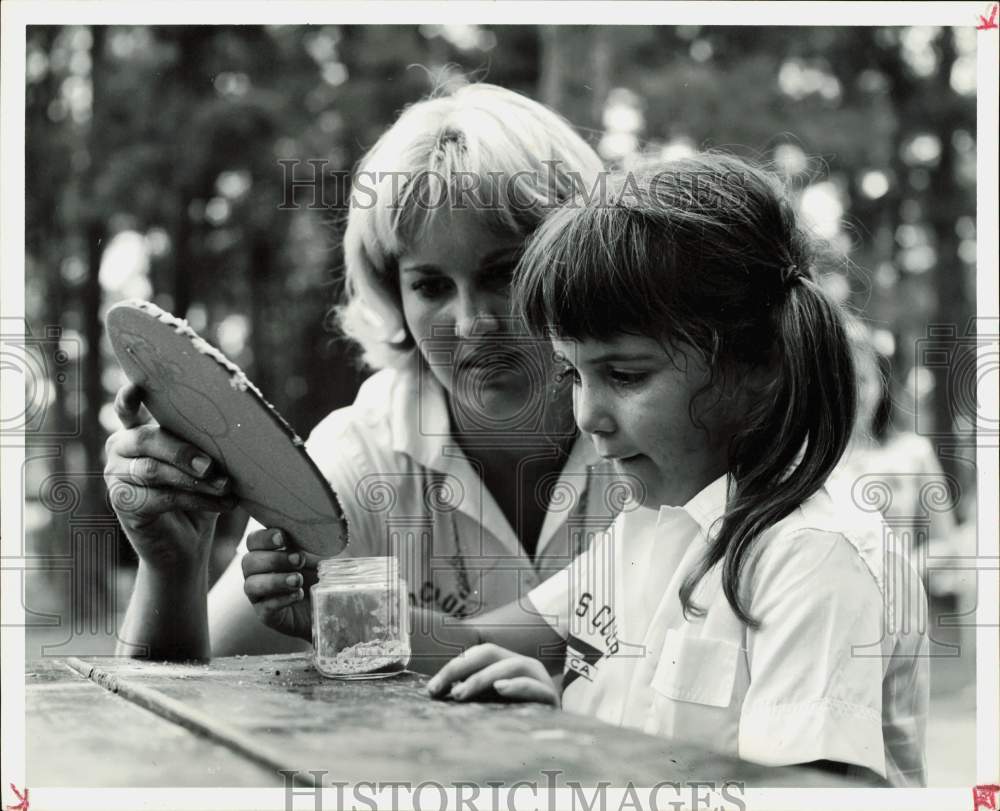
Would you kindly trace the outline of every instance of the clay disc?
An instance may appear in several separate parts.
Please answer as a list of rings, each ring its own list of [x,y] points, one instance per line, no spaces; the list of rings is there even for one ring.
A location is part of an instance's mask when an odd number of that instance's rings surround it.
[[[186,323],[146,301],[127,301],[115,305],[107,312],[106,327],[114,352],[128,378],[143,389],[145,406],[162,427],[206,452],[227,471],[241,505],[265,527],[282,529],[295,547],[326,558],[340,553],[347,544],[346,526],[334,492],[304,448],[298,436],[236,365],[197,335]]]

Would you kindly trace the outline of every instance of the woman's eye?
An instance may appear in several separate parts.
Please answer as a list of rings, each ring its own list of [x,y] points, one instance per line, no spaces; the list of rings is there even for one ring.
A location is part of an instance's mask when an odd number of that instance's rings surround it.
[[[608,375],[609,379],[616,385],[620,387],[627,387],[640,385],[647,380],[649,376],[649,372],[634,372],[618,370],[609,370]]]
[[[516,264],[504,264],[489,267],[488,283],[493,289],[502,290],[507,290],[510,288],[516,268]]]

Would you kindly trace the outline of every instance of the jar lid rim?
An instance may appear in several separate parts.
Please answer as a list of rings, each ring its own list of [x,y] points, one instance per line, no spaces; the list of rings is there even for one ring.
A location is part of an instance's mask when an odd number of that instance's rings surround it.
[[[324,574],[345,575],[376,575],[395,576],[398,572],[398,559],[394,556],[337,557],[320,560],[316,569],[321,578]]]

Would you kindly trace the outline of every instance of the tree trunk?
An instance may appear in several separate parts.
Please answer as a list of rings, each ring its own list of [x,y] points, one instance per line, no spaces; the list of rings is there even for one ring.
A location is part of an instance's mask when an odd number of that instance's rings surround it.
[[[603,115],[606,102],[611,89],[611,79],[613,67],[613,47],[610,33],[606,27],[600,26],[594,26],[591,30],[592,45],[591,56],[592,95],[590,109],[590,120],[587,125],[597,130],[603,130]]]
[[[191,302],[191,295],[189,279],[191,272],[191,254],[190,249],[191,229],[188,209],[192,201],[192,195],[187,189],[181,188],[176,191],[177,208],[172,237],[173,269],[170,289],[173,302],[173,313],[179,317],[185,317]]]
[[[251,322],[250,343],[254,359],[252,377],[267,399],[280,404],[281,399],[271,386],[275,378],[268,331],[269,320],[274,310],[268,306],[270,300],[269,283],[272,261],[272,249],[267,232],[262,230],[254,234],[250,240],[249,273],[249,294],[251,309]],[[289,333],[282,335],[282,340],[287,340],[295,328],[291,324],[281,327]]]
[[[565,66],[566,58],[564,46],[565,42],[564,37],[558,26],[541,26],[540,31],[541,49],[541,63],[539,95],[542,103],[560,112],[564,109],[565,95]]]
[[[101,340],[103,331],[100,315],[102,295],[99,279],[100,263],[107,236],[102,210],[96,195],[94,174],[103,163],[100,153],[100,114],[105,28],[93,25],[92,62],[93,102],[90,129],[86,141],[90,167],[82,183],[83,220],[79,225],[86,248],[87,273],[81,293],[81,310],[82,329],[87,350],[83,357],[81,372],[85,402],[81,415],[82,440],[85,453],[85,475],[82,481],[83,499],[79,510],[82,516],[111,518],[106,505],[106,489],[100,473],[103,467],[104,432],[99,416],[104,397],[102,378]],[[75,594],[74,609],[80,612],[74,619],[74,627],[82,629],[84,621],[99,623],[107,617],[94,616],[94,612],[107,605],[108,577],[115,573],[105,570],[106,556],[91,547],[90,543],[73,543],[74,584],[84,592]],[[83,534],[87,540],[95,536]]]
[[[958,252],[959,241],[955,229],[963,192],[956,178],[956,164],[952,136],[961,123],[949,116],[936,119],[935,134],[941,143],[941,155],[938,165],[932,170],[928,198],[928,222],[934,232],[937,260],[933,271],[937,305],[933,323],[955,330],[956,340],[949,364],[932,366],[935,379],[933,406],[935,431],[939,438],[939,453],[944,471],[956,476],[960,475],[959,465],[950,452],[956,443],[955,420],[958,415],[973,416],[976,412],[976,375],[956,375],[956,370],[976,361],[967,354],[975,351],[974,343],[966,337],[968,323],[962,323],[962,314],[975,310],[974,303],[966,301],[965,268]],[[953,31],[945,27],[941,34],[938,70],[934,78],[934,92],[946,95],[951,92],[950,75],[956,57]]]

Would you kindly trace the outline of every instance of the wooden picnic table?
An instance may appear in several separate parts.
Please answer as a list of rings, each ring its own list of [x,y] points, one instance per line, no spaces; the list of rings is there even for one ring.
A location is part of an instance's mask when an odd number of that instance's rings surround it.
[[[766,768],[536,704],[443,702],[430,699],[424,691],[426,677],[411,673],[381,680],[341,681],[322,678],[305,654],[219,658],[207,664],[145,661],[112,657],[42,659],[32,663],[26,677],[26,709],[28,785],[59,787],[213,786],[278,787],[286,784],[280,770],[295,771],[295,785],[319,784],[431,780],[446,784],[533,781],[548,786],[543,770],[558,770],[557,784],[653,786],[664,781],[745,781],[747,786],[849,786],[858,784],[812,768]]]

